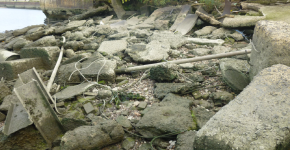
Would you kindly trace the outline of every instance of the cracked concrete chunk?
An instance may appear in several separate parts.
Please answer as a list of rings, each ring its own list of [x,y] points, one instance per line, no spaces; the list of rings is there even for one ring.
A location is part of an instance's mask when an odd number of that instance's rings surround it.
[[[27,112],[38,130],[39,130],[41,134],[46,141],[48,145],[51,145],[54,140],[60,135],[63,134],[63,128],[54,111],[51,107],[49,101],[46,96],[46,91],[43,91],[39,84],[36,80],[34,80],[26,84],[15,89],[14,91],[17,96]]]

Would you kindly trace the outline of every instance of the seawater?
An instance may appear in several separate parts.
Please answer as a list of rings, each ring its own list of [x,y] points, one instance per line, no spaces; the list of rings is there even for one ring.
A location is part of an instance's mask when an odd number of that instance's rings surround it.
[[[5,8],[0,8],[0,33],[5,31],[8,30],[14,30],[23,28],[27,26],[34,25],[44,24],[44,21],[46,17],[42,10],[24,9]]]

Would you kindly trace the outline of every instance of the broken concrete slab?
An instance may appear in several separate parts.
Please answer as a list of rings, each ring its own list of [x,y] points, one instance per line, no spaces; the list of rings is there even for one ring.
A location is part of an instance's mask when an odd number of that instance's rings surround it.
[[[191,12],[191,6],[189,5],[183,5],[180,12],[177,17],[174,23],[170,28],[169,30],[172,31],[176,30],[176,29],[181,22],[186,18],[187,14]]]
[[[250,64],[252,65],[250,69],[250,77],[252,80],[254,76],[263,69],[271,66],[275,64],[283,64],[289,66],[290,66],[289,56],[290,54],[290,45],[289,47],[290,40],[289,38],[290,34],[289,29],[290,31],[290,24],[283,22],[279,21],[262,21],[258,22],[255,28],[253,38],[253,45],[251,55]]]
[[[50,69],[49,67],[44,64],[41,58],[37,57],[38,58],[31,58],[21,59],[10,61],[1,62],[0,64],[0,68],[2,68],[2,70],[0,73],[0,78],[4,78],[7,80],[12,80],[18,78],[18,74],[19,74],[25,71],[34,67],[37,69]]]
[[[261,20],[265,20],[266,17],[264,16],[245,16],[235,15],[235,17],[233,18],[228,18],[230,17],[224,18],[224,19],[222,23],[222,26],[228,28],[233,28],[244,27],[248,27],[255,26],[256,23]]]
[[[16,53],[11,52],[4,49],[0,49],[0,62],[6,61],[15,60],[20,58],[20,55]]]
[[[194,38],[189,38],[187,39],[188,43],[192,43],[202,45],[214,46],[218,45],[222,45],[225,41],[221,39],[212,40],[210,39]]]
[[[187,41],[185,37],[180,33],[174,33],[170,31],[155,31],[157,32],[153,32],[153,34],[147,39],[151,42],[152,41],[156,41],[154,40],[161,42],[165,44],[167,44],[169,43],[171,48],[174,49],[175,49],[179,48],[184,45],[187,44]]]
[[[259,149],[274,150],[278,147],[285,150],[289,148],[289,144],[290,132],[284,129],[290,128],[289,108],[290,103],[289,99],[290,67],[279,64],[268,68],[266,68],[259,72],[248,86],[233,100],[216,113],[197,133],[195,138],[194,147],[195,150],[213,149]]]
[[[195,25],[197,21],[198,17],[198,15],[194,14],[187,14],[187,15],[183,21],[178,25],[175,31],[176,32],[181,33],[183,35],[187,34]]]
[[[101,148],[111,144],[117,143],[123,140],[124,136],[124,131],[121,125],[119,125],[116,121],[112,120],[106,120],[94,126],[82,126],[75,129],[73,131],[69,131],[65,133],[61,140],[61,144],[60,145],[62,150],[83,149],[101,149]]]
[[[33,121],[36,127],[40,132],[44,139],[46,140],[47,144],[51,146],[52,142],[60,135],[63,134],[63,128],[59,120],[54,111],[51,107],[49,101],[46,97],[45,94],[46,96],[47,91],[43,91],[39,84],[36,80],[34,80],[24,85],[14,89],[14,91],[20,101],[23,105],[29,115],[29,116]]]
[[[20,51],[22,48],[31,43],[32,42],[25,39],[21,38],[19,40],[13,44],[13,50],[16,51]]]
[[[4,127],[3,132],[5,135],[9,135],[32,124],[33,124],[33,122],[26,111],[21,102],[19,100],[15,103],[11,103],[11,104],[8,111],[7,115],[7,119],[6,119]]]
[[[127,47],[128,42],[125,40],[114,40],[110,41],[106,41],[102,42],[100,46],[97,51],[101,53],[105,53],[107,55],[112,55],[119,52],[124,51]]]
[[[8,42],[5,42],[8,44],[5,44],[4,48],[10,50],[14,49],[13,48],[13,46],[18,40],[23,39],[23,36],[19,36],[19,37],[14,38]],[[12,38],[12,37],[11,36],[11,38]]]
[[[89,60],[82,63],[82,67],[81,72],[86,78],[90,78],[91,79],[100,81],[102,80],[114,83],[115,81],[116,75],[114,70],[116,69],[117,65],[117,64],[116,60],[108,60],[104,59],[106,60],[93,61],[95,62]]]
[[[55,46],[51,46],[53,47],[37,47],[23,48],[20,52],[20,57],[23,58],[33,58],[37,57],[42,58],[43,62],[46,66],[46,68],[52,69],[55,65],[59,55],[60,51],[59,47]]]
[[[159,62],[163,60],[163,59],[167,59],[169,57],[168,52],[170,51],[170,47],[169,43],[156,41],[157,40],[154,40],[147,44],[145,49],[126,49],[126,52],[134,61],[142,63]]]
[[[64,100],[72,98],[77,95],[81,94],[87,90],[91,87],[96,85],[99,83],[93,82],[89,82],[85,83],[82,83],[74,86],[70,86],[59,92],[52,96],[52,97],[57,99],[58,100]]]

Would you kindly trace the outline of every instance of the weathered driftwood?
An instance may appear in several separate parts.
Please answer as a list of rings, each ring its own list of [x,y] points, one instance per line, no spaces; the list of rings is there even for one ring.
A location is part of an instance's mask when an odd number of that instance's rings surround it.
[[[201,61],[206,60],[222,58],[227,57],[238,55],[241,55],[251,53],[251,49],[247,49],[247,50],[231,52],[227,53],[216,54],[214,55],[210,55],[199,57],[185,59],[170,61],[169,60],[168,63],[181,64],[185,63]],[[148,69],[152,67],[153,67],[167,63],[167,62],[163,62],[159,63],[151,64],[139,66],[126,68],[118,69],[115,70],[116,73],[127,73],[133,71]]]
[[[51,76],[47,84],[47,92],[50,92],[51,87],[54,80],[59,67],[63,56],[63,53],[64,49],[62,45],[61,50],[59,56],[59,57],[53,71]],[[66,41],[64,36],[62,36],[63,38],[63,45],[65,42]]]

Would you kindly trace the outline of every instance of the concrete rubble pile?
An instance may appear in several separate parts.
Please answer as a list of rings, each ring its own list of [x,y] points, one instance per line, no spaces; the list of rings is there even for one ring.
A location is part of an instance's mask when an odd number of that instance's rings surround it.
[[[278,8],[251,3],[242,3],[243,9],[238,11],[248,15],[235,15],[236,11],[231,11],[231,3],[227,0],[223,14],[219,16],[212,16],[199,5],[193,4],[163,7],[150,12],[143,12],[143,15],[127,17],[129,13],[124,10],[119,2],[114,0],[112,3],[118,16],[108,15],[109,9],[106,5],[75,16],[70,16],[70,20],[60,21],[53,24],[32,26],[0,34],[0,147],[4,149],[51,149],[55,150],[92,149],[124,149],[147,150],[152,148],[174,150],[196,149],[201,150],[228,150],[237,149],[290,150],[290,125],[288,91],[289,70],[290,24],[282,21],[268,21],[277,19],[268,10]],[[50,80],[54,81],[51,88],[48,87]],[[281,11],[285,11],[286,3]]]

